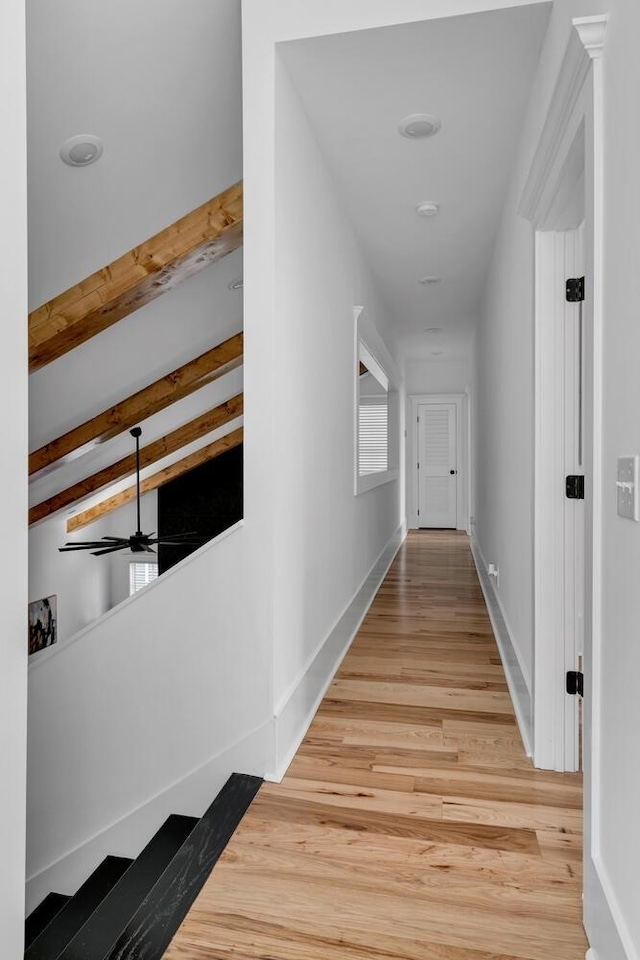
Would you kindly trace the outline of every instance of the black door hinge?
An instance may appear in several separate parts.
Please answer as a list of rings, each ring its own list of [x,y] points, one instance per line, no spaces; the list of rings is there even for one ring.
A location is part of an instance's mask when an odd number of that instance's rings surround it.
[[[566,280],[566,302],[580,302],[585,300],[585,276],[577,278],[571,278]]]
[[[584,475],[570,475],[566,477],[566,498],[584,500],[585,496],[584,489]]]
[[[582,672],[578,671],[568,671],[566,675],[566,692],[570,695],[578,695],[582,697],[584,694],[584,676]]]

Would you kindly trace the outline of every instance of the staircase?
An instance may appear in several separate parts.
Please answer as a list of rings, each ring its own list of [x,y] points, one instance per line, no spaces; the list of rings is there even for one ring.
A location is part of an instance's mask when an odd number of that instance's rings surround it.
[[[25,960],[141,960],[160,960],[179,926],[262,784],[261,778],[233,773],[202,818],[171,815],[135,860],[108,856],[72,897],[51,892],[26,920],[25,943]]]

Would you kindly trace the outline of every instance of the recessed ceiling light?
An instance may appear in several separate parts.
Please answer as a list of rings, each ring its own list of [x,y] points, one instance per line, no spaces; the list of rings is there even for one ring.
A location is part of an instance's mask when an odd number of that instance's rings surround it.
[[[431,327],[426,329],[425,333],[432,335],[437,335],[443,332],[443,328],[439,327]]]
[[[442,278],[438,276],[427,276],[420,278],[418,282],[423,285],[432,285],[440,283]]]
[[[438,214],[440,208],[438,203],[433,201],[423,201],[417,205],[416,212],[419,216],[426,217],[431,217]]]
[[[243,288],[243,278],[238,278],[228,283],[228,289],[233,290],[238,290]]]
[[[418,113],[407,116],[401,122],[398,128],[401,135],[410,139],[418,139],[430,137],[437,133],[440,129],[441,125],[441,121],[437,118],[431,115]]]
[[[67,164],[71,166],[87,166],[93,163],[99,159],[103,152],[103,144],[100,138],[91,134],[80,134],[67,139],[62,145],[60,149],[60,157]]]

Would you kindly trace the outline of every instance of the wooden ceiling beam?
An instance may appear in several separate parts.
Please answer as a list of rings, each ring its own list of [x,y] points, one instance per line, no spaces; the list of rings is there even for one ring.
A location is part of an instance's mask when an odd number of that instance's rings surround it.
[[[239,394],[146,446],[140,449],[140,465],[142,469],[149,466],[242,415],[243,411],[243,395]],[[78,482],[30,509],[29,514],[29,525],[34,524],[113,483],[135,473],[136,465],[135,454],[131,454]]]
[[[43,472],[59,461],[74,459],[93,447],[118,435],[242,364],[243,334],[239,333],[86,422],[73,429],[30,454],[29,461],[29,476]]]
[[[141,495],[158,488],[200,465],[243,443],[243,428],[241,427],[149,477],[141,481]],[[103,517],[136,498],[136,486],[134,485],[67,520],[67,533],[71,533]]]
[[[33,311],[29,314],[29,362],[31,371],[38,370],[174,287],[182,281],[241,246],[243,235],[243,185],[241,181],[92,275]]]

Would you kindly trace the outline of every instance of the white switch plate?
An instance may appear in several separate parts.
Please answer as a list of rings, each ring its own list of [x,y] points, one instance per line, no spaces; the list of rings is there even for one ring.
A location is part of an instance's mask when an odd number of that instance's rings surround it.
[[[626,457],[619,457],[617,463],[617,512],[619,516],[640,522],[640,499],[639,468],[640,455]]]

